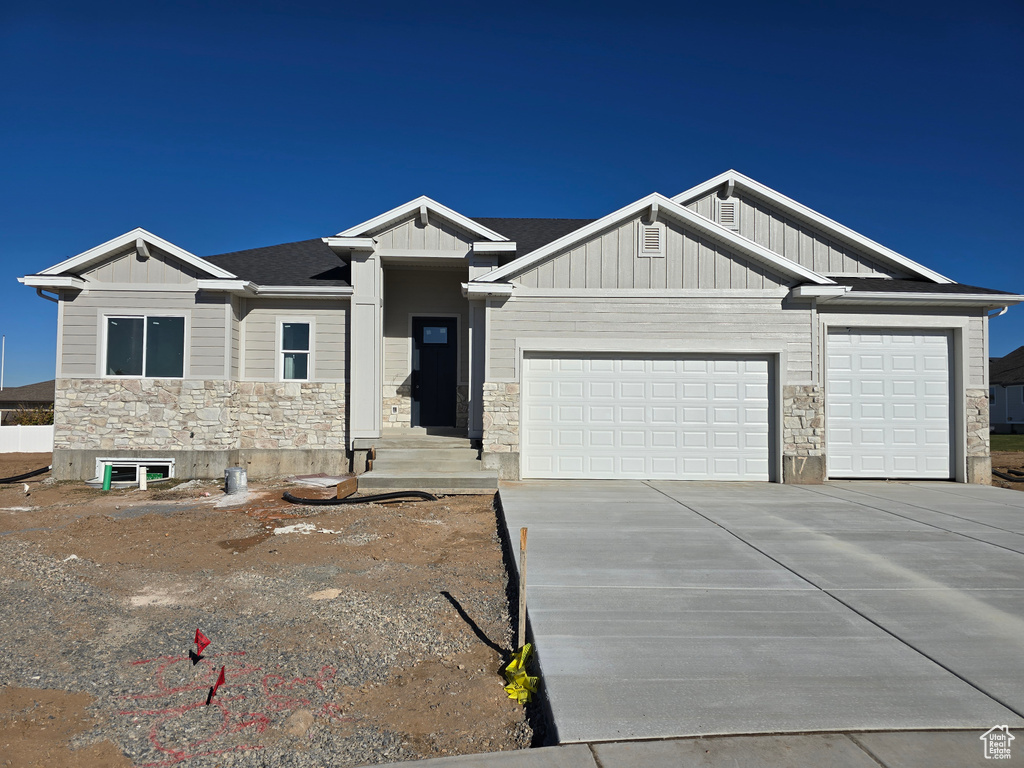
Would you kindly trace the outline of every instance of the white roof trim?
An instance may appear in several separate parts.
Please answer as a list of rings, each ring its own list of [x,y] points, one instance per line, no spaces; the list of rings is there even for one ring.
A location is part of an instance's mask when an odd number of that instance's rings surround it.
[[[141,228],[137,228],[44,270],[37,274],[42,275],[58,275],[72,270],[79,269],[127,246],[135,246],[136,240],[143,239],[146,243],[153,245],[206,274],[219,278],[235,278],[235,275]]]
[[[812,223],[838,239],[860,248],[879,258],[896,266],[937,283],[953,283],[954,281],[882,245],[737,171],[731,169],[672,198],[673,202],[684,205],[713,191],[725,183],[775,203],[798,218]]]
[[[322,297],[329,298],[351,296],[354,290],[352,286],[270,286],[256,285],[255,290],[256,295],[272,297],[286,296],[291,297]]]
[[[341,249],[352,250],[373,250],[375,245],[375,240],[370,237],[350,237],[336,236],[321,238],[323,242],[333,249],[337,250]]]
[[[499,242],[483,242],[479,241],[472,244],[472,252],[480,254],[502,253],[515,252],[517,246],[516,242],[511,241]]]
[[[477,282],[469,282],[467,283],[462,283],[462,293],[464,297],[469,298],[504,297],[511,296],[514,289],[513,285],[506,283],[500,283],[496,284],[490,283],[481,284]]]
[[[84,289],[91,284],[79,277],[69,275],[59,276],[49,276],[31,275],[17,278],[18,282],[30,287],[41,288],[67,288]]]
[[[792,294],[793,298],[813,298],[825,300],[841,297],[852,290],[851,286],[837,285],[816,285],[814,286],[802,285],[793,289]]]
[[[855,291],[830,301],[837,303],[890,305],[895,304],[924,304],[963,305],[997,307],[1006,307],[1018,304],[1024,300],[1024,295],[982,294],[918,293],[884,292],[873,292]]]
[[[740,254],[787,274],[821,285],[835,284],[832,280],[802,266],[724,228],[699,215],[658,193],[653,193],[509,263],[478,278],[477,282],[493,282],[502,280],[519,273],[541,262],[548,257],[590,237],[619,222],[634,217],[653,205],[658,204],[659,215],[670,215],[688,224],[703,234],[725,243]]]
[[[295,298],[331,298],[346,297],[352,295],[354,289],[350,286],[267,286],[255,284],[249,281],[237,279],[233,280],[222,280],[212,279],[197,281],[198,288],[202,290],[228,292],[236,295],[253,297],[257,296]]]
[[[339,233],[336,237],[356,237],[365,235],[366,233],[404,218],[414,213],[421,215],[421,208],[425,207],[429,214],[437,216],[485,240],[492,241],[506,241],[507,238],[485,227],[463,215],[425,196],[422,196]]]
[[[252,282],[241,279],[198,279],[197,286],[200,290],[215,291],[223,291],[243,295],[252,295],[255,287]]]

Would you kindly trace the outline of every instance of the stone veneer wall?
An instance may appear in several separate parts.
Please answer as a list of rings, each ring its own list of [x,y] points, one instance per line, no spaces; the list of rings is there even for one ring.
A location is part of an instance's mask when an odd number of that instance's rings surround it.
[[[783,483],[820,483],[826,479],[824,432],[825,413],[823,392],[819,384],[785,385],[783,391]]]
[[[519,443],[520,385],[515,382],[484,382],[483,387],[483,420],[482,457],[485,468],[498,469],[501,479],[519,479]]]
[[[966,389],[966,457],[967,483],[991,485],[990,422],[990,410],[989,393],[987,389]]]
[[[56,382],[54,446],[56,450],[167,450],[212,451],[242,449],[346,448],[346,392],[344,383],[312,382],[238,382],[219,380],[142,379],[61,379]]]

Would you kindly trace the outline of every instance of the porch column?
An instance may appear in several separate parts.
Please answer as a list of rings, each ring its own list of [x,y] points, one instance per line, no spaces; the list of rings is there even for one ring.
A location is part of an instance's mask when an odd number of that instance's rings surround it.
[[[486,325],[486,300],[469,300],[469,323],[470,356],[469,363],[469,385],[468,392],[469,404],[468,437],[472,439],[483,438],[483,405],[482,398],[485,367],[487,330]]]
[[[351,261],[351,278],[353,289],[351,303],[349,365],[350,393],[348,409],[351,447],[357,448],[362,440],[380,438],[382,418],[382,350],[383,345],[382,308],[383,276],[379,257],[373,251],[353,251]]]

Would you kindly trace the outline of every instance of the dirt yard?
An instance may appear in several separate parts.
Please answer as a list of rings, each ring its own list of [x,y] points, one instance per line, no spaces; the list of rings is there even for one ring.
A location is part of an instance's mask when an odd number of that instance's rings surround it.
[[[1024,452],[996,451],[992,451],[992,468],[1005,473],[1009,470],[1024,471]],[[992,484],[1001,487],[1017,490],[1024,490],[1024,477],[1019,478],[1020,482],[1010,482],[993,475],[992,480]]]
[[[219,483],[191,481],[168,489],[97,491],[78,483],[55,483],[42,477],[0,488],[0,744],[0,766],[310,766],[348,766],[528,747],[533,736],[521,706],[505,697],[499,669],[512,644],[504,568],[491,496],[449,496],[438,501],[322,507],[292,505],[280,499],[283,489],[304,497],[331,496],[332,491],[286,484],[254,486],[246,498],[224,496]],[[0,455],[0,478],[47,465],[49,455]],[[188,656],[197,627],[213,642],[195,665]],[[207,705],[208,694],[223,666],[226,680]]]

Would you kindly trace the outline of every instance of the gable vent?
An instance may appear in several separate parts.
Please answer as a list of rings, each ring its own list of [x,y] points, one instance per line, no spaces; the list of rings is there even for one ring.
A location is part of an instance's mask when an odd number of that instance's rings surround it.
[[[734,199],[725,199],[725,200],[718,198],[718,223],[725,228],[734,231],[739,231],[739,207],[738,200]]]
[[[639,255],[648,257],[657,256],[664,256],[665,251],[664,242],[665,238],[663,225],[658,223],[648,225],[644,224],[639,224]]]

